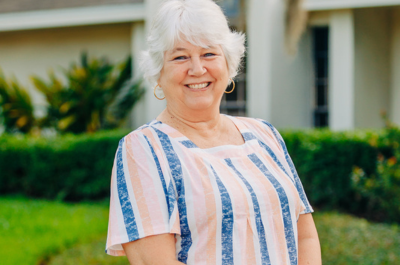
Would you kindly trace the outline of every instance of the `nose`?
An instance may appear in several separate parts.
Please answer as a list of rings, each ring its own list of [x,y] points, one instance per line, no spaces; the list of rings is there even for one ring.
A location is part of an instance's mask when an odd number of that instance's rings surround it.
[[[191,60],[191,66],[188,72],[189,75],[196,76],[200,76],[207,72],[206,71],[206,70],[201,59],[198,57],[192,57]]]

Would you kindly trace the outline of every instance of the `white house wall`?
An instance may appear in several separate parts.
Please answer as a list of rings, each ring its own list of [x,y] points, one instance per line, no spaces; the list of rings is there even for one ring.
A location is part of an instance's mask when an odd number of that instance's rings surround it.
[[[355,127],[360,128],[378,128],[383,126],[384,124],[380,114],[381,110],[390,111],[390,102],[389,98],[390,84],[390,28],[390,9],[386,8],[367,8],[363,9],[354,9],[354,16],[355,38]]]
[[[299,46],[299,53],[295,56],[291,56],[286,53],[284,42],[284,1],[276,0],[250,0],[248,4],[247,24],[248,50],[247,79],[248,107],[248,115],[252,117],[257,117],[269,120],[275,126],[281,128],[303,128],[312,126],[312,96],[313,84],[311,42],[310,34],[305,34]]]
[[[312,127],[313,120],[312,116],[313,106],[313,98],[314,82],[312,55],[312,36],[311,31],[306,31],[301,40],[298,47],[298,54],[289,56],[285,50],[284,39],[284,29],[283,18],[278,22],[277,20],[274,28],[275,32],[273,46],[272,89],[272,114],[271,121],[276,127],[283,128],[307,128]]]
[[[392,56],[392,84],[390,96],[391,102],[391,110],[390,117],[395,123],[400,124],[400,8],[396,8],[393,12],[392,17],[392,50],[391,48]]]
[[[25,86],[29,88],[33,97],[33,102],[43,109],[43,99],[39,93],[34,89],[30,80],[30,75],[35,75],[46,78],[49,70],[52,69],[57,72],[60,67],[67,67],[74,62],[79,62],[81,52],[85,50],[88,51],[89,55],[95,57],[106,56],[114,62],[119,62],[126,58],[131,52],[131,23],[125,24],[117,24],[49,29],[25,31],[5,32],[0,32],[0,66],[8,77],[13,75]],[[39,107],[35,110],[38,115],[42,114]]]
[[[329,127],[334,130],[350,130],[355,128],[355,103],[354,98],[355,94],[354,79],[354,20],[353,9],[333,11],[330,16],[329,45],[329,90],[328,95],[329,123]]]
[[[138,126],[142,125],[141,121],[148,122],[156,118],[162,112],[166,105],[166,100],[161,101],[155,98],[153,94],[153,89],[156,84],[149,84],[147,81],[145,84],[147,91],[141,102],[139,104],[134,111],[134,116],[136,120],[134,125]],[[162,0],[146,0],[145,3],[146,8],[144,28],[143,36],[146,38],[151,28],[152,22],[154,18],[157,14],[157,10],[162,2]],[[143,45],[143,49],[146,49],[146,45],[145,41],[140,45]]]
[[[273,23],[272,15],[275,12],[276,4],[279,0],[250,0],[246,2],[247,6],[247,12],[246,16],[247,20],[247,76],[247,112],[249,116],[263,119],[271,121],[272,114],[271,103],[271,91],[272,87],[271,78],[271,69],[273,65],[271,57],[272,50],[271,45],[273,39],[272,35]]]

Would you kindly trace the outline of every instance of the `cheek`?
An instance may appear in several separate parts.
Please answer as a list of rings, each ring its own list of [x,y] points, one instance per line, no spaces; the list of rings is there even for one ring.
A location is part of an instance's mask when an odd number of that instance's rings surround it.
[[[178,84],[180,84],[184,78],[185,74],[183,69],[180,69],[175,67],[170,69],[165,69],[162,73],[162,75],[160,79],[160,84],[162,87],[167,89],[175,86]]]
[[[227,67],[225,63],[219,63],[221,64],[215,65],[212,69],[212,71],[217,79],[223,81],[227,81],[228,79],[228,71]]]

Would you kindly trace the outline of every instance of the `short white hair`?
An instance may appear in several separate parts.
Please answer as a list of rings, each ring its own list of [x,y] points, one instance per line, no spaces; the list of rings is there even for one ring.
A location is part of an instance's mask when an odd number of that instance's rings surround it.
[[[148,50],[142,53],[140,66],[144,76],[151,84],[155,84],[160,77],[160,73],[163,67],[164,57],[164,52],[172,49],[178,41],[185,40],[196,46],[200,46],[205,48],[211,45],[220,45],[224,53],[227,62],[229,77],[233,78],[237,75],[245,49],[244,43],[245,39],[244,34],[236,32],[232,32],[229,28],[227,20],[219,6],[213,0],[167,0],[161,6],[153,21],[152,26],[147,39]]]

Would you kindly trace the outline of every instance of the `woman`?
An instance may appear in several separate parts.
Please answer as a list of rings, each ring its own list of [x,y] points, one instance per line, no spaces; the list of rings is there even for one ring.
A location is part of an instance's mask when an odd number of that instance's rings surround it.
[[[106,253],[113,255],[127,255],[130,264],[249,264],[321,264],[319,241],[311,214],[312,210],[282,139],[276,129],[267,122],[257,119],[233,117],[219,114],[220,102],[227,86],[235,75],[244,52],[244,35],[231,32],[220,8],[212,0],[171,0],[164,3],[157,15],[148,38],[148,51],[144,54],[142,67],[145,77],[155,84],[154,94],[158,99],[167,101],[167,107],[156,119],[132,132],[121,140],[117,152],[112,175],[110,215]],[[163,95],[158,94],[160,87]]]

